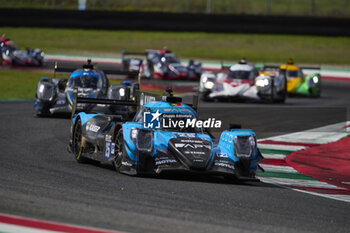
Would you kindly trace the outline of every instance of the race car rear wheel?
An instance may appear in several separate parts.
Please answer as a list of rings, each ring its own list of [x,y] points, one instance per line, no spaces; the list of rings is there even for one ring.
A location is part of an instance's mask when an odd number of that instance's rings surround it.
[[[209,97],[209,94],[212,92],[208,90],[206,90],[203,94],[202,92],[201,98],[203,101],[208,102],[213,102],[214,100],[214,99]]]
[[[274,100],[275,96],[274,98],[275,94],[274,96],[275,89],[274,84],[274,80],[272,77],[271,82],[271,92],[269,101],[270,103],[274,103],[275,99]]]
[[[83,143],[82,130],[81,121],[82,120],[78,119],[74,127],[73,142],[73,151],[77,162],[82,163],[86,162],[86,157],[85,159],[82,155],[84,150]]]
[[[123,134],[121,130],[120,130],[117,135],[115,139],[115,158],[113,162],[114,166],[118,172],[122,165],[122,161],[124,154],[124,143]]]
[[[287,97],[287,80],[285,76],[284,79],[284,86],[283,90],[281,90],[279,94],[280,96],[280,98],[275,102],[280,103],[284,103]]]

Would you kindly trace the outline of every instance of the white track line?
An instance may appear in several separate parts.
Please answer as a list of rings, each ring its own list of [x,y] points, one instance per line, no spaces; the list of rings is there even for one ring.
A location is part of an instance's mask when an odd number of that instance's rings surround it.
[[[346,189],[344,188],[338,187],[334,185],[329,184],[325,182],[309,180],[301,180],[297,179],[281,178],[263,177],[259,178],[259,179],[263,181],[263,182],[280,184],[281,185],[300,186],[306,187],[321,188],[340,189]]]
[[[287,188],[295,191],[304,193],[309,194],[316,196],[318,196],[330,199],[341,201],[348,202],[350,203],[350,197],[349,195],[345,195],[329,194],[324,194],[312,192],[298,189],[287,187],[285,188]],[[281,187],[283,187],[284,186],[279,186]],[[276,185],[278,186],[280,185]]]
[[[21,226],[9,224],[4,223],[0,223],[0,230],[1,232],[12,233],[60,233],[57,231],[43,230],[35,228]]]
[[[274,165],[258,164],[266,171],[282,172],[293,173],[299,173],[298,171],[293,168],[289,166],[280,166]]]
[[[262,153],[263,157],[267,159],[285,159],[286,157],[286,155],[278,154],[272,154],[266,153]]]
[[[258,143],[258,148],[261,149],[268,149],[279,150],[296,151],[301,150],[307,148],[306,146],[302,146],[286,145],[270,144],[264,144]]]
[[[313,129],[299,132],[282,135],[263,139],[264,140],[271,140],[285,142],[289,142],[310,143],[315,143],[324,144],[340,140],[342,138],[348,136],[348,130],[344,127],[349,124],[350,124],[350,121],[346,122],[343,122],[326,126]]]

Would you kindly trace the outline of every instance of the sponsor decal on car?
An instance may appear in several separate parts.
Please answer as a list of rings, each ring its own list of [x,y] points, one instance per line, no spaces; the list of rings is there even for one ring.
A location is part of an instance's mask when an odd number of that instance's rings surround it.
[[[156,166],[166,164],[176,163],[178,162],[174,159],[165,159],[161,160],[156,160],[155,163]]]
[[[143,93],[141,93],[140,100],[140,105],[142,106],[148,103],[149,102],[151,102],[156,101],[156,97],[150,95],[146,95]]]
[[[114,155],[115,147],[115,143],[112,143],[111,140],[111,135],[106,135],[105,138],[105,147],[104,154],[105,158],[109,159],[112,156],[110,155]]]
[[[219,158],[228,158],[228,157],[227,153],[216,153],[216,156]]]
[[[67,102],[63,99],[58,99],[56,102],[57,105],[65,105],[66,103]]]
[[[215,161],[214,166],[216,166],[228,168],[234,170],[235,169],[234,166],[228,163],[221,162]]]
[[[180,148],[191,148],[195,149],[200,148],[204,148],[211,149],[211,146],[209,145],[201,144],[197,144],[181,143],[175,143],[175,147]],[[202,143],[201,141],[198,143]]]
[[[192,138],[196,137],[196,134],[194,133],[176,133],[175,136],[178,137],[183,137]]]
[[[122,165],[131,167],[132,165],[132,164],[126,161],[122,161]]]
[[[173,103],[169,105],[173,106],[182,107],[182,104],[178,103]]]
[[[100,126],[98,126],[89,122],[87,122],[86,126],[86,130],[89,131],[96,132],[94,133],[98,132],[98,131],[100,128]]]

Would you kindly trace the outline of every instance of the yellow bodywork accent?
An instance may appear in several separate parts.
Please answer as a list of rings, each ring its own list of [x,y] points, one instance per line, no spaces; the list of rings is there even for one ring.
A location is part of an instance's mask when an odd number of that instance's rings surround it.
[[[301,77],[287,77],[287,92],[290,93],[295,92],[295,91],[303,81],[303,78]],[[293,64],[295,63],[290,63],[288,64],[282,64],[280,67],[281,70],[292,71],[298,71],[299,69],[299,67],[295,65]]]
[[[292,78],[288,78],[287,81],[287,92],[290,93],[294,92],[299,86],[302,82],[302,79],[299,77],[296,77]]]
[[[280,67],[281,70],[295,71],[299,70],[299,67],[293,64],[294,65],[288,64],[282,64]]]
[[[83,137],[81,137],[81,143],[79,152],[77,156],[77,160],[79,160],[83,150]]]

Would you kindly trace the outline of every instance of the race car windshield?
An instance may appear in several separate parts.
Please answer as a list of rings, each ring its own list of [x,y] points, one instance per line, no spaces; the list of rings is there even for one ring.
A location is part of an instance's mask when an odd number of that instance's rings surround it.
[[[12,52],[18,50],[18,48],[14,45],[8,45],[4,47],[4,49],[10,51],[8,52]]]
[[[180,63],[179,59],[175,56],[165,56],[161,59],[163,60],[161,61],[169,64],[173,64],[176,63],[174,64]]]
[[[258,75],[254,74],[256,73],[252,71],[236,70],[234,71],[229,71],[227,75],[227,78],[234,79],[242,79],[240,80],[249,79],[253,79]]]
[[[287,71],[287,77],[299,77],[299,72],[297,71]]]
[[[101,88],[102,84],[98,77],[92,76],[75,76],[77,77],[71,78],[69,79],[68,86],[73,88],[76,87],[88,88],[92,88],[96,89],[97,88]]]

